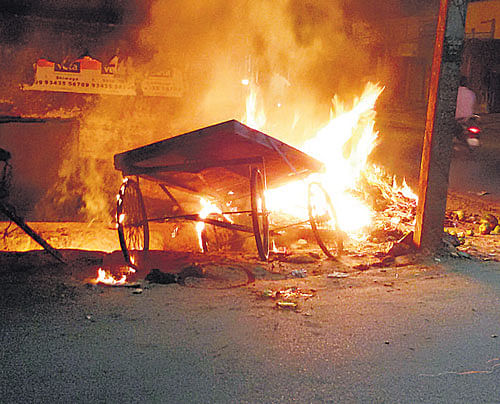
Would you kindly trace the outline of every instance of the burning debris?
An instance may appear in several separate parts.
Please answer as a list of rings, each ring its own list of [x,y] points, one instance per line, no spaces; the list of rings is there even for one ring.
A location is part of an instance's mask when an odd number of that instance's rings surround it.
[[[399,186],[395,179],[387,175],[381,168],[368,163],[368,158],[377,141],[377,134],[374,130],[375,117],[374,106],[377,98],[384,89],[369,82],[362,96],[354,101],[352,108],[348,109],[338,98],[334,98],[334,106],[330,123],[318,132],[316,136],[305,143],[303,149],[326,164],[325,174],[314,174],[314,181],[319,182],[331,199],[338,219],[338,227],[342,230],[344,243],[355,244],[362,240],[370,240],[376,243],[395,242],[413,229],[416,211],[417,197],[404,180]],[[306,195],[305,184],[294,183],[289,186],[268,191],[268,204],[273,212],[286,213],[303,219],[307,218],[307,210],[302,195]]]
[[[126,285],[129,281],[129,277],[137,271],[133,268],[129,267],[120,267],[118,274],[114,274],[109,270],[101,268],[97,269],[97,276],[94,280],[93,278],[90,283],[97,284],[101,284],[111,286],[121,286]]]

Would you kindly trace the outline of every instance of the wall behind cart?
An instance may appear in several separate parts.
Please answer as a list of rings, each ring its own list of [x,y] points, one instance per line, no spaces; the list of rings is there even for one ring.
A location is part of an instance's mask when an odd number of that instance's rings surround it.
[[[29,220],[44,220],[48,218],[37,217],[36,210],[38,204],[42,201],[49,190],[54,187],[58,179],[58,172],[66,154],[71,153],[69,149],[78,133],[77,129],[78,125],[75,120],[48,120],[34,123],[14,122],[0,124],[0,147],[9,151],[12,155],[11,162],[13,175],[9,201],[16,207],[18,214],[22,215]],[[43,203],[51,203],[49,200]]]

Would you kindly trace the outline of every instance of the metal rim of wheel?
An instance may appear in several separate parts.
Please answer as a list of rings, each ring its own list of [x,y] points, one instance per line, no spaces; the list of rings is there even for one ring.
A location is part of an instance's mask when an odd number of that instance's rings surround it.
[[[321,184],[314,182],[309,184],[308,191],[308,211],[310,224],[318,245],[325,254],[330,258],[334,258],[342,254],[343,246],[342,233],[338,227],[337,217],[330,197]],[[325,238],[326,233],[331,234],[334,242],[327,242]]]
[[[148,251],[149,247],[149,227],[147,219],[145,206],[138,182],[127,178],[122,185],[118,194],[116,216],[119,239],[121,248],[126,262],[132,266],[136,266],[132,261],[132,251]]]
[[[259,256],[262,261],[267,261],[269,254],[269,220],[268,213],[266,210],[264,190],[265,190],[264,181],[264,177],[259,169],[254,168],[251,172],[250,186],[251,190],[251,199],[252,223],[254,235]]]

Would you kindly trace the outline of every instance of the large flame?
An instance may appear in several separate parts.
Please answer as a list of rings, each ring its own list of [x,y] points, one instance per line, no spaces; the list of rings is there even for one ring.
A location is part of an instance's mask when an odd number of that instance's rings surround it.
[[[374,105],[383,88],[378,84],[368,83],[361,97],[355,99],[350,109],[335,95],[333,102],[330,121],[312,138],[304,143],[302,150],[324,163],[326,170],[321,174],[315,174],[312,180],[320,182],[330,196],[337,213],[340,228],[352,235],[371,223],[373,215],[372,209],[360,200],[355,197],[351,191],[355,189],[358,181],[363,173],[368,168],[367,159],[376,144],[378,133],[374,130],[375,118]],[[298,217],[307,218],[307,184],[299,181],[267,192],[267,205],[271,211],[283,211]]]

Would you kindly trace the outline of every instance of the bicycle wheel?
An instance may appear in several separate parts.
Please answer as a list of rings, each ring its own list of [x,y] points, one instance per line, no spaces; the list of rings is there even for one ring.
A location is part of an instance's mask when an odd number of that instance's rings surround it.
[[[321,249],[328,257],[333,258],[342,254],[343,244],[342,234],[338,226],[337,217],[331,199],[320,183],[309,183],[308,192],[308,212],[311,227],[317,243]]]
[[[126,179],[120,189],[117,200],[117,208],[116,217],[118,226],[117,226],[120,244],[125,260],[129,265],[134,266],[133,255],[134,251],[147,251],[149,248],[149,227],[146,214],[146,210],[138,183],[130,179]]]
[[[251,212],[253,231],[260,260],[268,261],[269,253],[269,221],[268,212],[266,211],[264,189],[265,191],[264,178],[260,170],[253,168],[251,172],[250,184],[251,192]]]

